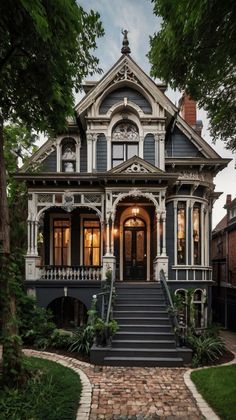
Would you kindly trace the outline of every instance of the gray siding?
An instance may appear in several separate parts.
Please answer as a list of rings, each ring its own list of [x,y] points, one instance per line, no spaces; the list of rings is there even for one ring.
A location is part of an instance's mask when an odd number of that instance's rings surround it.
[[[87,172],[87,144],[86,140],[84,140],[81,142],[80,155],[80,172]]]
[[[107,170],[107,142],[106,138],[104,134],[101,135],[100,134],[97,140],[97,150],[96,155],[97,167],[97,171],[100,172],[106,172]]]
[[[202,153],[198,151],[198,150],[188,137],[183,134],[176,126],[174,130],[174,131],[166,143],[166,150],[167,156],[172,157],[203,157]]]
[[[56,172],[57,170],[57,156],[56,151],[55,149],[42,163],[42,167],[41,171],[44,172]]]
[[[122,101],[124,97],[126,97],[131,101],[138,105],[146,115],[152,113],[152,109],[151,106],[145,97],[139,92],[131,88],[127,87],[123,87],[121,88],[116,90],[108,94],[103,101],[101,105],[99,110],[100,114],[106,114],[107,112],[110,108],[111,107],[118,102]]]
[[[155,165],[155,140],[153,134],[149,134],[145,137],[144,142],[144,160],[154,165]]]

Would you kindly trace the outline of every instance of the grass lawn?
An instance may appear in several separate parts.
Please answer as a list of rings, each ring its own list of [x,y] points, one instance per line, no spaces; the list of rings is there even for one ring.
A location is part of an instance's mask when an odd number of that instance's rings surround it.
[[[196,386],[198,391],[209,404],[212,408],[222,419],[227,420],[236,420],[236,365],[230,365],[228,366],[216,367],[195,371],[191,373],[191,378]]]
[[[27,385],[24,390],[4,390],[0,389],[0,419],[19,420],[71,420],[76,418],[76,413],[78,408],[82,387],[79,375],[70,369],[50,361],[42,359],[30,357],[27,361],[34,372],[33,378],[29,379]]]

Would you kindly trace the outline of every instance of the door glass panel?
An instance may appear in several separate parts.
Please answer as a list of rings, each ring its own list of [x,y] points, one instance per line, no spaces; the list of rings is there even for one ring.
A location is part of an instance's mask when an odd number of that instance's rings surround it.
[[[126,227],[144,227],[145,225],[143,221],[141,219],[137,218],[131,218],[127,220],[126,221],[124,225]]]
[[[137,155],[138,155],[138,145],[136,144],[128,144],[127,147],[127,159],[129,159],[134,156]]]
[[[125,231],[125,257],[126,261],[131,261],[132,255],[132,232],[130,231]]]
[[[100,229],[100,225],[99,221],[95,220],[89,220],[85,221],[84,222],[84,265],[100,265],[100,244],[101,240]]]
[[[136,257],[137,261],[143,261],[144,259],[144,231],[137,231],[136,236]]]

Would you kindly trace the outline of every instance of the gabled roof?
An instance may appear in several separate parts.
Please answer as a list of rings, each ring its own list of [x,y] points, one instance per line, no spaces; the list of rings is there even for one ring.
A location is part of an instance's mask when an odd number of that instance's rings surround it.
[[[133,157],[113,168],[108,171],[107,174],[144,174],[142,173],[164,174],[165,172],[161,170],[152,164],[137,156],[133,156]]]
[[[227,226],[227,214],[226,214],[215,227],[213,230],[212,234],[213,232],[213,234],[218,232],[226,228]]]
[[[160,104],[167,113],[175,119],[175,123],[180,130],[191,140],[206,158],[219,159],[221,158],[209,144],[179,115],[178,109],[156,84],[138,65],[129,55],[123,55],[118,60],[89,92],[81,100],[76,106],[75,109],[78,115],[82,115],[96,100],[99,96],[103,94],[106,89],[112,85],[115,87],[115,84],[119,89],[120,83],[115,81],[117,80],[117,75],[121,74],[126,65],[132,74],[135,81],[130,80],[127,76],[126,80],[123,78],[121,82],[128,81],[133,87],[140,85],[156,102]]]

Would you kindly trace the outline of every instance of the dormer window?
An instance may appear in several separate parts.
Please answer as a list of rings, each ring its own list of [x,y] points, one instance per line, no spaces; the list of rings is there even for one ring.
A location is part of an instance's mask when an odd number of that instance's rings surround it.
[[[67,138],[69,139],[65,139],[62,141],[61,150],[61,162],[62,172],[75,172],[76,170],[76,147],[75,140],[71,138]]]
[[[112,167],[114,167],[129,159],[134,156],[139,154],[139,135],[137,127],[132,123],[128,122],[122,123],[118,124],[113,131],[112,136]]]

